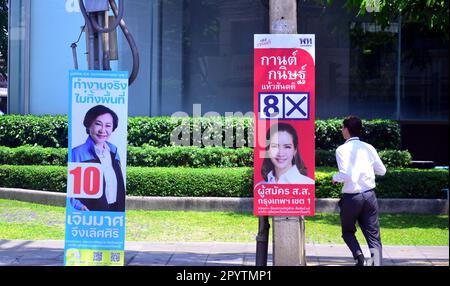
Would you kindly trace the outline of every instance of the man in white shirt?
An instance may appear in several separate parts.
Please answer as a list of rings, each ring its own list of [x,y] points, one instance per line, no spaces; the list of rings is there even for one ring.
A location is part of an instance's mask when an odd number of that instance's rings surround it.
[[[371,255],[371,258],[365,263],[368,265],[381,265],[382,259],[382,247],[380,235],[380,229],[378,213],[378,206],[375,191],[375,175],[385,175],[386,169],[373,146],[359,140],[362,130],[362,122],[357,116],[348,116],[343,121],[342,133],[346,142],[337,148],[336,152],[336,156],[339,172],[333,175],[333,184],[338,183],[343,183],[342,193],[342,197],[339,202],[342,231],[342,236],[345,242],[351,251],[356,262],[355,266],[363,266],[365,262],[364,256],[360,246],[355,236],[356,228],[355,224],[358,223],[367,241]]]

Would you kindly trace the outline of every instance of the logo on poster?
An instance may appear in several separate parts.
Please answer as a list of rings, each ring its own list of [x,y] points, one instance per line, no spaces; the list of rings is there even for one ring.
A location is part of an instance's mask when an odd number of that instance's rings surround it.
[[[312,38],[299,38],[300,47],[301,46],[311,46],[313,41],[312,42]]]
[[[261,39],[257,45],[257,47],[266,46],[271,44],[271,40],[266,38],[262,38],[264,39]]]

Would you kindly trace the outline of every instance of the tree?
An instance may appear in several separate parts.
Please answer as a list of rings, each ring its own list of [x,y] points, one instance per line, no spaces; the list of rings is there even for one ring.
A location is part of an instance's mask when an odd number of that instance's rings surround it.
[[[391,21],[397,21],[399,15],[401,15],[404,22],[422,23],[421,29],[437,33],[443,35],[448,41],[449,17],[449,9],[448,0],[371,0],[346,0],[346,7],[350,9],[355,8],[359,9],[359,15],[363,15],[369,12],[376,22],[383,27],[388,27]],[[331,4],[334,0],[327,0],[327,4]]]
[[[4,60],[4,64],[0,64],[0,73],[6,78],[7,73],[8,47],[8,1],[6,0],[0,0],[0,58]]]

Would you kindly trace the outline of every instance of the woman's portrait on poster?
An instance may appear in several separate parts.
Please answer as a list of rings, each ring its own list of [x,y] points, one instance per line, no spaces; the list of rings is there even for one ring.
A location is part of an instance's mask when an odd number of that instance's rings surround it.
[[[119,123],[119,119],[116,113],[108,107],[101,105],[96,105],[88,110],[85,115],[83,122],[87,136],[85,143],[73,148],[71,154],[71,162],[100,163],[103,173],[103,193],[101,197],[97,199],[71,198],[71,204],[76,210],[87,211],[125,211],[125,187],[118,149],[114,144],[108,142],[112,134],[117,128]]]
[[[269,129],[266,134],[266,151],[261,170],[261,174],[264,180],[258,184],[314,184],[314,180],[307,176],[307,169],[300,153],[299,144],[299,137],[294,127],[287,123],[274,123]]]

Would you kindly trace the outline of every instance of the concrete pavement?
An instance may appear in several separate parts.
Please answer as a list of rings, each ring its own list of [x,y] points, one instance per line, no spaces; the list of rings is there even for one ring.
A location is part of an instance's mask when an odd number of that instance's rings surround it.
[[[126,242],[125,265],[130,266],[254,266],[256,243],[189,243],[183,242],[171,243]],[[0,240],[0,266],[63,266],[63,255],[64,241],[46,240],[29,241],[25,240]],[[449,246],[384,246],[383,253],[383,262],[385,266],[449,266]],[[345,245],[306,244],[307,266],[352,266],[354,262],[349,251]],[[272,246],[269,244],[269,257],[268,265],[272,266]],[[369,250],[363,249],[367,258]]]

